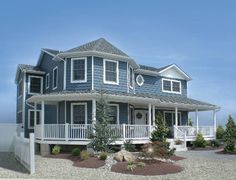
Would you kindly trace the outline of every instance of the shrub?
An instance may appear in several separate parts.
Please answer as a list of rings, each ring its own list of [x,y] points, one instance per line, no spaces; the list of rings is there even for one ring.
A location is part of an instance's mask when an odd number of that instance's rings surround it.
[[[150,158],[159,157],[164,158],[168,158],[174,154],[175,150],[176,149],[170,149],[169,147],[169,143],[167,142],[163,142],[155,141],[157,142],[148,143],[142,146],[142,155],[145,157]]]
[[[61,149],[61,147],[57,145],[55,145],[52,150],[52,154],[56,155],[60,153]]]
[[[72,151],[72,156],[80,156],[80,152],[81,152],[79,148],[74,148]]]
[[[89,153],[85,150],[84,150],[80,152],[80,159],[83,160],[87,160],[89,157]]]
[[[138,162],[137,165],[137,167],[142,167],[142,168],[146,166],[147,165],[143,162]]]
[[[99,156],[99,159],[105,161],[107,158],[107,152],[101,152]]]
[[[166,141],[166,137],[167,137],[169,131],[168,128],[166,128],[164,121],[163,115],[159,112],[158,112],[156,117],[155,120],[155,125],[156,123],[154,131],[152,132],[150,140],[153,142],[157,141],[164,142]]]
[[[132,140],[126,140],[124,144],[125,151],[126,150],[130,152],[135,152],[136,150],[135,146],[136,145],[132,144]]]
[[[225,145],[224,150],[227,152],[236,152],[236,147],[235,149],[236,141],[236,126],[234,121],[232,117],[230,116],[229,115],[228,121],[226,125],[225,136],[224,134]]]
[[[214,147],[219,147],[220,146],[220,142],[217,140],[211,140],[210,143],[211,146]]]
[[[202,134],[200,133],[198,134],[197,135],[196,139],[193,143],[193,146],[196,147],[204,147],[202,148],[206,147],[207,143],[204,138]]]
[[[216,139],[223,139],[225,131],[223,127],[219,125],[217,128],[216,133]]]
[[[129,165],[128,163],[127,168],[128,171],[133,171],[136,167],[136,165],[134,164]]]

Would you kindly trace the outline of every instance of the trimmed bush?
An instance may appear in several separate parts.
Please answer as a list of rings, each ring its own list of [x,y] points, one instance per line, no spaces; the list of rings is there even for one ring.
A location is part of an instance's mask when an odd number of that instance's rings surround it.
[[[79,148],[74,148],[72,151],[72,156],[80,156],[81,151],[80,150]]]
[[[207,143],[204,138],[202,134],[200,133],[198,134],[197,135],[196,139],[193,143],[193,146],[196,147],[202,147],[202,148],[206,147]]]
[[[87,160],[89,157],[89,153],[85,150],[84,150],[80,152],[80,159],[83,160]]]
[[[211,140],[210,143],[211,146],[214,147],[219,147],[220,146],[220,142],[217,140]]]
[[[216,139],[223,139],[225,131],[223,127],[220,125],[217,127],[216,135]]]
[[[52,154],[56,155],[60,153],[61,149],[61,147],[57,145],[55,145],[52,150]]]
[[[107,152],[101,152],[99,156],[99,159],[105,161],[107,158]]]

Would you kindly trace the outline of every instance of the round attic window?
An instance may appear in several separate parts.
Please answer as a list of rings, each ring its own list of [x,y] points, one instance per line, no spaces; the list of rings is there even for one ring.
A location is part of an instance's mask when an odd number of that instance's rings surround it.
[[[142,86],[144,82],[144,79],[142,75],[138,75],[136,78],[136,81],[139,86]]]

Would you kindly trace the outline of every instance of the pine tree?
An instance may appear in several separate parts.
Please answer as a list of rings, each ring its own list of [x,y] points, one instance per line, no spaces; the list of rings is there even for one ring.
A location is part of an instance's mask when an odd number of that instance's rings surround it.
[[[224,136],[225,144],[224,150],[227,152],[236,152],[236,126],[234,121],[232,117],[230,116],[229,115],[228,121],[226,125],[226,128]]]
[[[97,102],[96,117],[96,123],[94,126],[94,133],[91,132],[90,134],[92,141],[90,145],[92,146],[95,151],[100,151],[109,152],[110,150],[110,145],[115,141],[116,137],[112,135],[111,129],[109,128],[109,124],[111,121],[112,120],[110,116],[111,110],[107,102],[103,96],[102,92],[101,95],[101,97],[99,101]]]
[[[153,142],[156,141],[165,142],[166,140],[167,134],[169,130],[168,131],[168,127],[167,129],[164,122],[164,119],[161,113],[159,112],[158,112],[155,119],[155,130],[152,132],[150,140]]]

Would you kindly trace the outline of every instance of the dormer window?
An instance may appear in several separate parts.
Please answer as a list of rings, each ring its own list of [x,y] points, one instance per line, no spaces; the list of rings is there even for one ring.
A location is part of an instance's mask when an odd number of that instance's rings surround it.
[[[114,84],[118,85],[119,83],[119,67],[118,69],[119,64],[118,61],[106,60],[104,60],[104,83],[109,84]]]
[[[85,58],[72,58],[71,63],[71,82],[74,83],[80,83],[87,82],[87,59]]]
[[[38,94],[42,93],[42,77],[38,76],[29,76],[29,94]]]
[[[181,94],[181,81],[166,79],[162,79],[162,92],[172,93]]]

